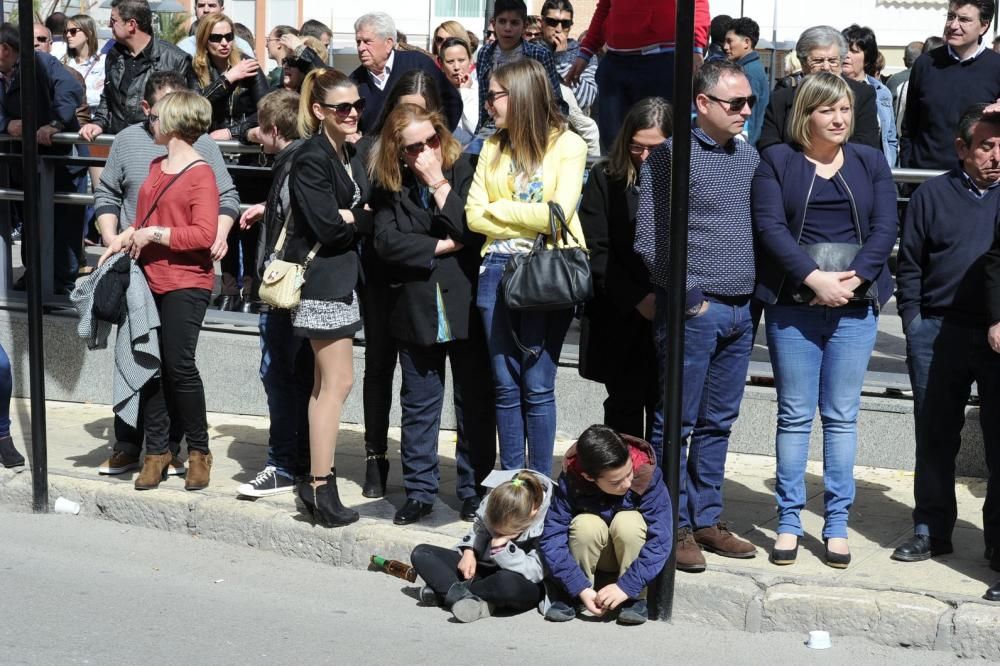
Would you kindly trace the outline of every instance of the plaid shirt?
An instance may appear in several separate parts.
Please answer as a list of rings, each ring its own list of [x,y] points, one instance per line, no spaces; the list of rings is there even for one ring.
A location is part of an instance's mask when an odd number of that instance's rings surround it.
[[[563,115],[568,115],[568,107],[564,101],[560,88],[561,80],[556,70],[552,51],[547,46],[521,40],[523,57],[531,58],[542,64],[548,74],[552,87],[555,99]],[[493,70],[495,53],[499,46],[499,41],[482,48],[477,59],[476,70],[478,74],[479,90],[479,123],[477,127],[477,131],[487,125],[492,125],[492,121],[485,109],[485,102],[491,75]]]

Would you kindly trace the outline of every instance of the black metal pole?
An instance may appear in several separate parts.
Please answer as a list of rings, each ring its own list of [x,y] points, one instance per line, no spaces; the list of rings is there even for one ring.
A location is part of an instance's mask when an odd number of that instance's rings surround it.
[[[33,14],[32,0],[19,0],[19,27],[21,50],[18,76],[20,81],[23,169],[23,212],[24,242],[26,246],[26,292],[28,307],[28,334],[30,409],[31,416],[33,511],[41,513],[48,512],[47,442],[45,409],[45,381],[43,335],[42,284],[42,256],[39,208],[39,166],[36,136],[38,127],[36,95],[36,61],[34,57]]]
[[[676,47],[673,96],[674,114],[671,173],[671,193],[669,261],[670,265],[666,345],[667,357],[664,380],[663,413],[663,453],[661,461],[671,500],[675,544],[655,586],[656,618],[667,621],[672,619],[676,568],[676,532],[678,516],[681,438],[681,418],[684,345],[690,173],[692,96],[695,0],[677,0],[676,5]]]

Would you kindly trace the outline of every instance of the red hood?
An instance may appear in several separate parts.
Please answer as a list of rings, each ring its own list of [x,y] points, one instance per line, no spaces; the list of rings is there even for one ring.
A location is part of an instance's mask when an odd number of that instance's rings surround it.
[[[625,434],[619,434],[628,446],[633,468],[634,477],[630,489],[641,495],[645,493],[651,482],[656,463],[655,453],[651,445],[644,440]],[[564,458],[563,471],[577,477],[578,482],[584,484],[592,484],[596,490],[596,484],[588,481],[582,476],[583,472],[576,450],[576,442],[568,450]]]

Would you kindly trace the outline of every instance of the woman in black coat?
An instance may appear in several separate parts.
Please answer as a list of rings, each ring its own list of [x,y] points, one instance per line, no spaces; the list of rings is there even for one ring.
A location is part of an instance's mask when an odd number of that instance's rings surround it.
[[[608,394],[604,404],[604,423],[617,431],[650,440],[657,406],[660,400],[652,321],[655,310],[654,291],[642,259],[634,253],[635,219],[638,200],[638,177],[642,163],[671,134],[672,116],[670,104],[661,98],[646,98],[634,106],[627,115],[610,151],[609,159],[591,170],[578,213],[590,253],[596,297],[586,306],[581,343],[580,375],[604,383]]]
[[[473,177],[472,167],[461,154],[461,146],[448,131],[443,116],[410,104],[401,104],[388,114],[370,160],[372,180],[380,187],[375,200],[375,250],[385,266],[391,289],[388,318],[390,332],[398,344],[402,379],[401,395],[402,421],[401,456],[407,501],[394,517],[395,524],[410,524],[429,514],[438,491],[439,473],[437,447],[445,384],[445,361],[450,358],[457,425],[457,494],[462,503],[461,516],[473,520],[481,498],[480,484],[494,466],[496,441],[492,384],[484,331],[474,304],[482,238],[468,230],[465,221],[465,199]]]

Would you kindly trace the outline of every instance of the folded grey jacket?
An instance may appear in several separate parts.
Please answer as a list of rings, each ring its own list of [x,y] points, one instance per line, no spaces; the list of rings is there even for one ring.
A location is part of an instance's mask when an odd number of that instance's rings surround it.
[[[160,367],[159,327],[160,321],[156,305],[143,273],[136,263],[122,254],[106,262],[77,286],[70,295],[71,302],[79,314],[78,335],[86,340],[88,349],[104,349],[113,324],[95,318],[91,313],[95,287],[117,260],[130,260],[130,281],[125,295],[127,311],[123,320],[119,325],[114,354],[115,370],[113,381],[113,412],[131,426],[137,427],[141,389],[151,379],[159,375]]]

